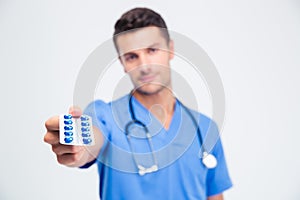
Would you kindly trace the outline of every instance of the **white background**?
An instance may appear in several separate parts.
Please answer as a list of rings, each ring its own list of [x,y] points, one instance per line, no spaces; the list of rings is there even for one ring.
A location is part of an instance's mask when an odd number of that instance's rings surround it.
[[[222,136],[228,164],[234,187],[225,193],[226,199],[237,200],[269,199],[276,200],[300,200],[300,160],[298,154],[300,150],[299,140],[300,86],[299,72],[300,62],[300,2],[296,0],[208,1],[162,1],[156,0],[147,2],[127,0],[102,2],[89,0],[85,1],[73,0],[58,1],[18,0],[0,0],[0,55],[1,105],[0,198],[2,200],[33,199],[98,199],[98,179],[96,167],[87,170],[71,169],[57,164],[54,154],[50,151],[50,147],[42,142],[45,131],[44,122],[50,116],[66,112],[71,104],[75,80],[81,66],[90,53],[103,42],[111,37],[114,23],[122,13],[135,6],[147,6],[159,12],[165,19],[170,29],[183,34],[197,42],[208,54],[215,64],[223,81],[226,97],[226,120]]]

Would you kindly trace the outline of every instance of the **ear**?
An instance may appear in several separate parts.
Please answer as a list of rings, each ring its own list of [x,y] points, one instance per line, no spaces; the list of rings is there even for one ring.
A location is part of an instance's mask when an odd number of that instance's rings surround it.
[[[174,41],[170,39],[169,44],[169,58],[170,60],[174,58]]]

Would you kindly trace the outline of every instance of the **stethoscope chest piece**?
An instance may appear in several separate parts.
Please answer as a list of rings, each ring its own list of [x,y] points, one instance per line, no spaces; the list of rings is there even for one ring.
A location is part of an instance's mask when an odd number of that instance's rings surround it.
[[[204,152],[203,155],[202,161],[205,166],[209,169],[215,168],[217,165],[217,160],[214,155],[210,154],[206,152]]]

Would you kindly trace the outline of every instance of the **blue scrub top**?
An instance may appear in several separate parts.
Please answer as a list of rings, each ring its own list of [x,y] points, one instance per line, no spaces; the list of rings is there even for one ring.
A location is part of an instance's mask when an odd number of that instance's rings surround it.
[[[216,157],[218,164],[216,168],[212,169],[208,169],[203,165],[202,160],[199,156],[201,149],[196,130],[190,117],[177,100],[173,117],[168,130],[164,129],[158,120],[142,105],[133,97],[132,102],[134,113],[137,119],[146,124],[152,137],[153,153],[149,147],[149,143],[140,127],[134,127],[130,129],[131,141],[135,157],[138,163],[148,167],[154,164],[153,155],[154,152],[159,169],[158,171],[140,176],[130,147],[124,131],[126,124],[131,121],[131,116],[129,112],[129,94],[117,100],[109,103],[99,100],[92,102],[83,112],[93,118],[93,125],[99,128],[103,134],[105,139],[104,144],[98,156],[97,160],[82,167],[87,167],[96,162],[97,162],[100,181],[99,193],[101,200],[119,199],[129,200],[136,199],[142,200],[165,199],[174,199],[179,200],[189,199],[206,200],[208,196],[216,195],[231,187],[232,183],[229,176],[222,146],[219,136],[216,124],[209,118],[197,112],[190,110],[193,116],[198,122],[201,131],[202,137],[212,154]]]

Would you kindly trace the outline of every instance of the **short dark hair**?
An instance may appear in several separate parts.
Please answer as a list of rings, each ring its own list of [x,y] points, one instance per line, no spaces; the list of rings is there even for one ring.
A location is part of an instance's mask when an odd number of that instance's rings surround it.
[[[142,28],[151,26],[155,26],[161,28],[162,34],[166,41],[168,43],[170,39],[169,33],[167,29],[167,26],[163,18],[159,14],[152,10],[147,8],[135,8],[128,11],[122,15],[120,19],[116,22],[114,27],[115,29],[113,36],[114,43],[117,50],[118,50],[116,42],[117,36],[120,33],[138,28]]]

